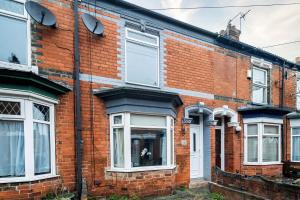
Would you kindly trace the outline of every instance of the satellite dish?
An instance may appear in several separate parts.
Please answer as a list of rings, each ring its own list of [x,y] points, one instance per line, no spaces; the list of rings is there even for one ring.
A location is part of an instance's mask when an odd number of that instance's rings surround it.
[[[31,1],[27,1],[25,4],[25,8],[28,13],[34,20],[43,25],[51,27],[55,27],[56,23],[56,18],[55,16],[50,10],[43,6],[35,2]]]
[[[81,17],[84,24],[89,31],[97,35],[102,36],[104,31],[104,27],[102,23],[93,16],[89,14],[85,13],[81,16]]]

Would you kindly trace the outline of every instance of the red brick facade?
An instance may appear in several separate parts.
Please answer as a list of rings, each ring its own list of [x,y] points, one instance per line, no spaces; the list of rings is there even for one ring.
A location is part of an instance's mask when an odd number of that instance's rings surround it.
[[[81,20],[79,20],[80,60],[80,71],[83,76],[81,83],[83,155],[83,177],[86,181],[88,193],[93,196],[100,196],[116,194],[149,196],[170,193],[176,186],[188,186],[190,181],[190,166],[189,125],[182,125],[185,107],[202,102],[211,109],[223,107],[225,105],[235,111],[240,107],[251,101],[251,81],[247,77],[247,71],[251,69],[251,57],[181,34],[168,30],[163,30],[164,40],[163,52],[164,78],[164,88],[174,88],[178,91],[186,91],[179,94],[183,101],[183,105],[178,108],[175,126],[175,142],[176,168],[172,170],[167,170],[123,173],[109,171],[110,163],[110,152],[109,123],[105,105],[102,99],[94,95],[92,91],[96,89],[116,87],[120,83],[125,85],[122,66],[122,47],[124,40],[121,33],[124,28],[124,19],[118,14],[111,11],[97,10],[97,16],[105,26],[104,37],[98,37],[88,32]],[[67,0],[48,1],[44,0],[40,2],[55,14],[58,24],[56,29],[47,28],[32,22],[32,50],[33,64],[37,64],[39,68],[39,74],[45,76],[49,79],[63,82],[72,87],[74,86],[73,74],[74,68],[74,44],[73,40],[74,34],[73,1]],[[55,126],[56,142],[56,163],[58,177],[34,182],[0,184],[0,199],[38,199],[57,190],[74,191],[76,176],[74,104],[74,90],[60,96],[59,103],[55,106],[56,120]],[[241,132],[236,132],[235,127],[225,127],[225,171],[250,175],[256,175],[277,176],[282,174],[282,165],[248,166],[244,165],[244,146],[243,119],[240,114],[238,120],[242,128]],[[279,66],[274,64],[271,70],[270,101],[272,105],[276,106],[280,105],[280,85],[281,75]],[[290,78],[285,83],[285,107],[295,108],[295,97],[290,95],[295,92],[295,78]],[[210,126],[211,169],[215,166],[215,128]],[[290,160],[290,140],[289,123],[287,125],[286,138],[281,138],[285,141],[286,149],[283,159]],[[93,6],[81,5],[80,12],[89,10],[94,14]],[[213,98],[207,98],[203,95],[187,95],[194,92],[212,94]],[[288,70],[288,74],[292,75],[294,71]],[[187,144],[183,145],[182,140],[187,141]],[[184,126],[186,131],[182,132]]]

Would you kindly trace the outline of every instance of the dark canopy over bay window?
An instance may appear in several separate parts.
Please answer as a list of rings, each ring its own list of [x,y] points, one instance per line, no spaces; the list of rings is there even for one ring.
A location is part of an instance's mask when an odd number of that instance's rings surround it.
[[[176,108],[183,104],[180,98],[177,94],[156,90],[147,90],[138,88],[123,87],[119,88],[107,89],[95,92],[95,94],[103,99],[106,105],[106,111],[110,118],[110,135],[111,169],[125,171],[147,170],[173,168],[175,166],[174,145],[174,120],[176,117]]]

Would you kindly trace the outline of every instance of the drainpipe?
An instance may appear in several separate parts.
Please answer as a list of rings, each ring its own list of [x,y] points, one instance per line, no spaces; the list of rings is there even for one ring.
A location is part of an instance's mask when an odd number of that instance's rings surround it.
[[[74,87],[75,95],[75,117],[76,145],[76,183],[77,199],[81,199],[82,181],[82,137],[81,130],[82,132],[81,115],[81,101],[80,80],[80,62],[79,41],[79,35],[78,4],[78,0],[74,0],[74,67],[75,89]]]
[[[281,80],[282,78],[281,83],[281,94],[280,92],[281,96],[280,107],[283,108],[285,104],[284,98],[285,88],[285,62],[284,60],[282,68],[282,72],[281,76],[282,74]]]

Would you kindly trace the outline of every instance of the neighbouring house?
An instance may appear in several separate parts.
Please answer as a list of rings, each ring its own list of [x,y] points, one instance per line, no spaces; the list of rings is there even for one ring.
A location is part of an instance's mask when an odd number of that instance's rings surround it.
[[[219,35],[120,0],[36,0],[39,4],[50,10],[56,17],[56,27],[43,26],[32,19],[25,10],[25,0],[2,0],[0,4],[0,132],[0,199],[38,199],[50,193],[61,191],[76,191],[80,194],[83,188],[90,196],[125,195],[135,195],[144,196],[166,194],[180,186],[187,186],[197,179],[214,181],[213,168],[218,167],[224,171],[246,175],[283,176],[284,164],[300,170],[300,112],[300,88],[299,63],[292,63],[278,56],[239,41],[239,31],[233,25]],[[104,25],[104,34],[100,37],[88,31],[81,18],[84,12],[96,17]]]

